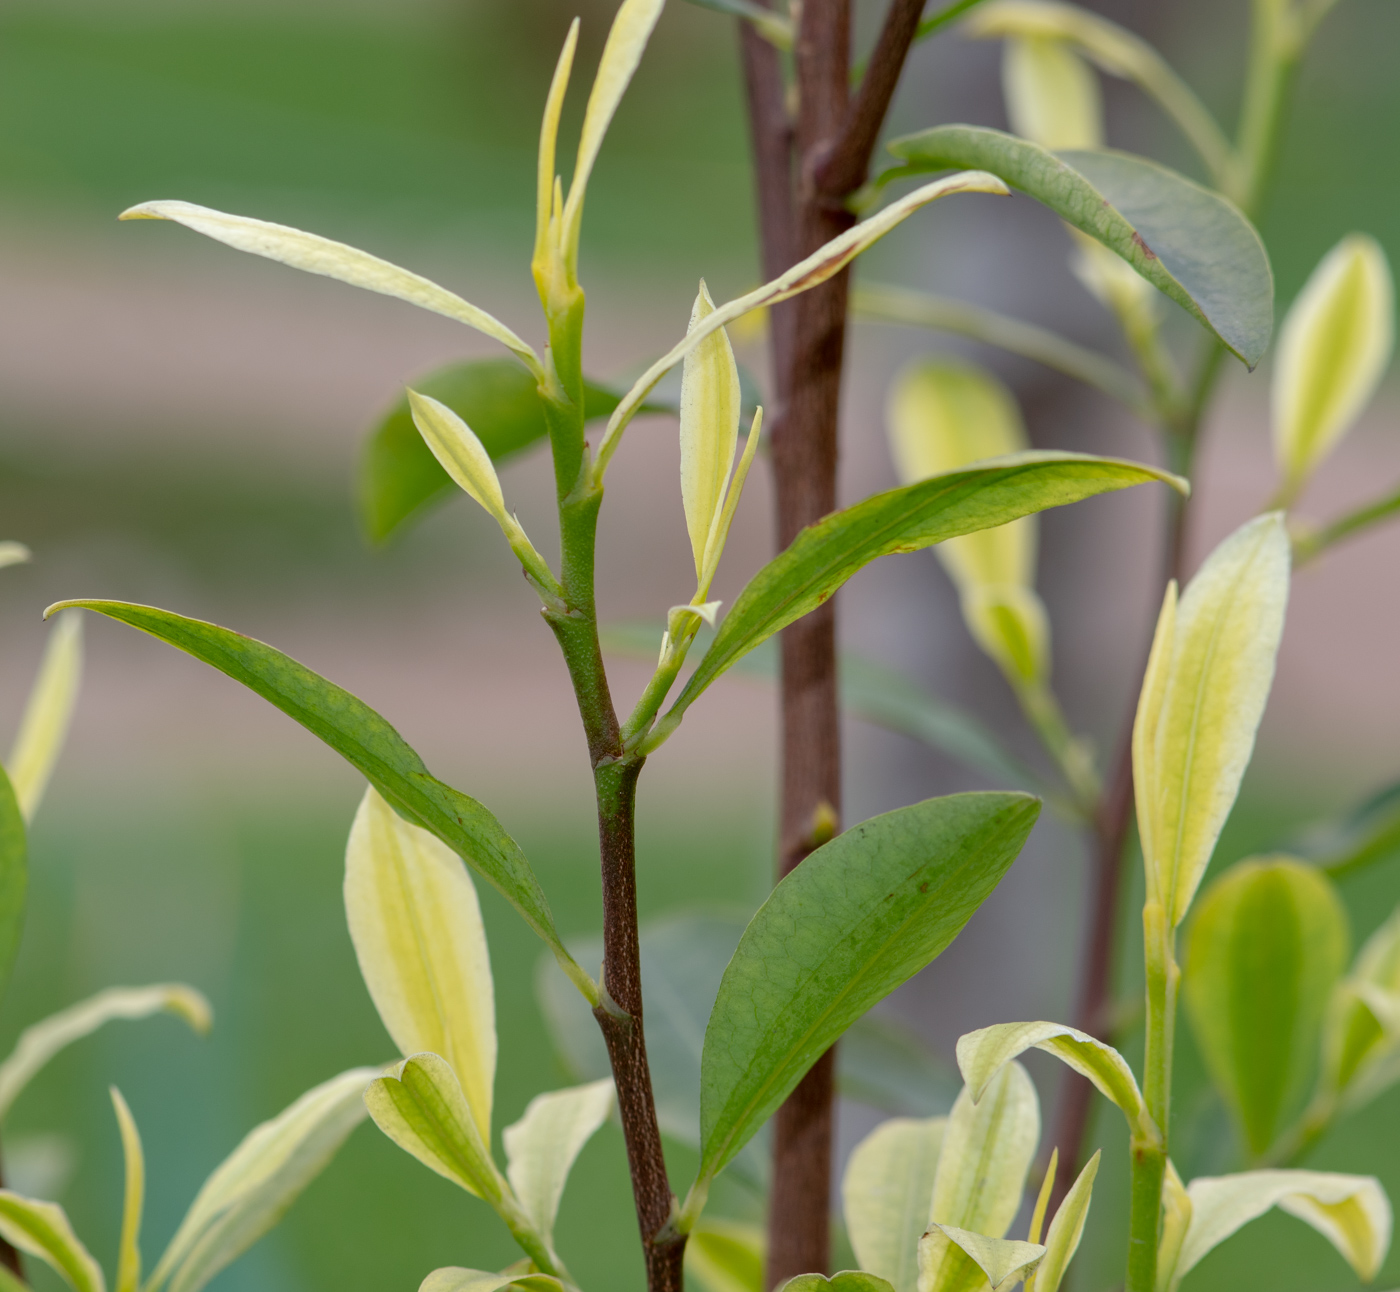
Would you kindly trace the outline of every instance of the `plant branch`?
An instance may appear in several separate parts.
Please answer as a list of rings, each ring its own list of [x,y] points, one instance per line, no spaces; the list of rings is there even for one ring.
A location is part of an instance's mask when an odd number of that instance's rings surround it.
[[[1365,505],[1312,532],[1302,534],[1294,539],[1294,568],[1298,568],[1318,557],[1321,553],[1335,544],[1400,513],[1400,490],[1373,503]]]

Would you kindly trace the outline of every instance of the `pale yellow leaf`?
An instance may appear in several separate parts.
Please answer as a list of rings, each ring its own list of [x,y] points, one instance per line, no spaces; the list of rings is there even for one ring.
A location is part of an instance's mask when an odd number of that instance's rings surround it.
[[[120,1235],[115,1292],[138,1292],[141,1275],[141,1261],[139,1241],[144,1198],[145,1174],[143,1150],[138,1130],[129,1108],[117,1088],[112,1086],[110,1092],[119,1127],[123,1148],[125,1169],[123,1214]]]
[[[1101,1151],[1096,1151],[1070,1188],[1055,1215],[1045,1239],[1045,1254],[1034,1274],[1034,1292],[1057,1292],[1068,1265],[1077,1251],[1088,1215],[1093,1187],[1101,1157]]]
[[[31,820],[40,803],[68,732],[82,674],[82,619],[78,611],[66,611],[58,614],[6,765],[24,819]]]
[[[556,174],[557,139],[562,108],[570,77],[579,33],[579,19],[575,18],[571,24],[556,65],[547,98],[542,122],[537,163],[537,223],[534,259],[537,275],[544,273],[550,250],[550,230]]]
[[[687,1286],[692,1279],[707,1292],[766,1292],[763,1276],[767,1245],[765,1232],[760,1226],[722,1219],[702,1218],[692,1231],[686,1245],[684,1264]]]
[[[456,484],[503,526],[508,523],[508,516],[498,476],[489,454],[475,433],[459,415],[438,400],[409,389],[407,395],[413,421],[423,439],[439,463]]]
[[[11,540],[0,541],[0,569],[16,564],[26,563],[31,559],[32,553],[24,544]]]
[[[1001,77],[1011,131],[1049,150],[1102,148],[1102,102],[1096,75],[1064,40],[1037,35],[1012,37],[1005,42]]]
[[[920,1242],[919,1261],[921,1269],[919,1292],[953,1292],[953,1288],[965,1286],[965,1275],[952,1284],[942,1272],[952,1268],[953,1253],[961,1253],[980,1270],[992,1292],[1011,1288],[1035,1268],[1045,1255],[1046,1248],[1041,1245],[987,1236],[949,1225],[935,1224]]]

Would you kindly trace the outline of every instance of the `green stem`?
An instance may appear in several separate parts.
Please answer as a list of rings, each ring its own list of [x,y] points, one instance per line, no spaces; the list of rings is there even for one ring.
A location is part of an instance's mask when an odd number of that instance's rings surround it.
[[[1300,566],[1315,558],[1330,546],[1367,528],[1400,513],[1400,490],[1374,503],[1366,505],[1332,522],[1315,532],[1296,539],[1294,545],[1294,567]]]
[[[1249,59],[1236,152],[1238,165],[1225,190],[1248,215],[1254,215],[1276,157],[1284,104],[1302,51],[1303,34],[1290,0],[1254,0]]]
[[[1049,686],[1042,681],[1026,682],[1012,677],[1012,684],[1026,719],[1036,732],[1044,748],[1056,765],[1069,788],[1080,813],[1091,820],[1103,789],[1084,741],[1070,729],[1058,700]]]

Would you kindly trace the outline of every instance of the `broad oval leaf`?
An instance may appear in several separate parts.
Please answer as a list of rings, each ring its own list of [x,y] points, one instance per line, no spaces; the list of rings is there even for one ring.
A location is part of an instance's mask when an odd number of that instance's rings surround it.
[[[1247,1223],[1276,1206],[1303,1220],[1329,1240],[1363,1280],[1369,1281],[1379,1270],[1389,1248],[1392,1225],[1391,1205],[1381,1184],[1373,1177],[1299,1170],[1268,1170],[1194,1179],[1186,1189],[1192,1205],[1190,1224],[1170,1280],[1173,1288],[1206,1254]]]
[[[8,983],[21,942],[27,892],[27,833],[24,815],[8,774],[0,767],[0,991]],[[4,1106],[0,1105],[0,1117]]]
[[[949,124],[895,140],[888,149],[907,164],[891,175],[973,167],[990,172],[1047,206],[1073,227],[1102,243],[1210,331],[1251,369],[1267,350],[1273,319],[1273,278],[1267,255],[1255,229],[1233,203],[1162,166],[1131,154],[1109,151],[1069,150],[1057,155],[1033,142],[987,128]]]
[[[1066,41],[1037,34],[1012,36],[1005,43],[1002,67],[1002,83],[1009,123],[1016,134],[1049,149],[1097,149],[1103,145],[1102,102],[1096,75]]]
[[[1270,690],[1289,591],[1290,542],[1282,513],[1271,512],[1249,521],[1224,540],[1204,562],[1176,606],[1173,588],[1169,590],[1150,658],[1134,728],[1133,765],[1138,817],[1150,901],[1159,902],[1172,927],[1183,921],[1238,792]]]
[[[992,1292],[1012,1287],[1037,1267],[1046,1253],[1046,1248],[1039,1244],[990,1237],[953,1226],[935,1223],[920,1243],[920,1263],[928,1271],[949,1269],[947,1255],[950,1249],[958,1251],[981,1271]],[[962,1278],[952,1283],[935,1273],[922,1277],[920,1288],[929,1292],[962,1286]]]
[[[609,1117],[615,1102],[614,1082],[609,1078],[581,1086],[545,1093],[533,1098],[521,1119],[505,1130],[503,1138],[508,1161],[507,1175],[515,1195],[527,1217],[547,1243],[552,1242],[554,1225],[567,1178],[581,1149]]]
[[[1272,422],[1275,456],[1289,492],[1295,492],[1346,432],[1370,400],[1389,363],[1394,343],[1394,287],[1385,253],[1373,237],[1353,233],[1342,239],[1319,263],[1284,318],[1274,365],[1272,388]]]
[[[1289,858],[1250,859],[1233,866],[1203,893],[1192,921],[1183,962],[1183,989],[1196,1038],[1215,1083],[1240,1124],[1248,1150],[1257,1157],[1269,1148],[1284,1116],[1291,1111],[1313,1073],[1326,1003],[1346,967],[1349,950],[1348,920],[1334,887],[1320,871]]]
[[[108,988],[30,1026],[21,1033],[14,1049],[0,1066],[0,1118],[4,1117],[27,1084],[57,1053],[111,1021],[142,1019],[163,1011],[179,1016],[199,1035],[208,1033],[213,1019],[209,1003],[198,990],[183,984],[157,984],[136,988]]]
[[[403,817],[436,835],[500,891],[555,954],[565,972],[591,1003],[597,1002],[597,987],[570,957],[558,935],[545,896],[524,855],[497,820],[482,804],[433,778],[419,756],[386,720],[361,700],[267,644],[215,625],[144,605],[87,598],[56,604],[46,614],[70,606],[85,608],[133,626],[205,662],[262,696],[317,736],[359,770]]]
[[[1055,1056],[1086,1078],[1123,1111],[1133,1129],[1144,1115],[1144,1102],[1130,1066],[1114,1048],[1079,1030],[1052,1022],[1038,1021],[997,1025],[968,1033],[959,1039],[956,1049],[959,1066],[973,1098],[981,1100],[984,1090],[1003,1066],[1028,1049],[1037,1048]]]
[[[6,765],[19,805],[26,821],[31,821],[43,796],[68,731],[82,673],[82,647],[81,616],[73,613],[58,615]]]
[[[701,1082],[701,1180],[712,1178],[753,1135],[817,1059],[856,1018],[935,958],[952,940],[1013,863],[1039,813],[1039,802],[1022,794],[973,793],[935,799],[870,819],[823,845],[778,884],[748,926],[721,983],[705,1034]]]
[[[857,571],[882,555],[918,550],[955,537],[1004,524],[1037,511],[1151,481],[1165,481],[1186,492],[1187,483],[1157,468],[1121,460],[1068,453],[1033,451],[943,475],[878,495],[828,516],[801,531],[786,550],[759,571],[741,593],[726,616],[714,640],[661,726],[672,730],[682,713],[715,679],[755,646],[825,602]]]
[[[934,1182],[948,1119],[936,1117],[924,1119],[892,1118],[880,1124],[852,1150],[842,1182],[843,1211],[851,1246],[861,1267],[887,1280],[897,1292],[916,1292],[918,1281],[918,1242],[929,1226]]]
[[[1033,1284],[1028,1284],[1028,1292],[1057,1292],[1068,1266],[1078,1248],[1089,1211],[1093,1186],[1101,1158],[1100,1150],[1094,1153],[1066,1194],[1052,1221],[1045,1241],[1046,1253],[1035,1272]]]
[[[105,1281],[101,1268],[74,1232],[62,1207],[55,1203],[32,1200],[0,1188],[0,1233],[13,1247],[39,1258],[52,1267],[75,1292],[105,1292]]]
[[[404,1056],[430,1051],[443,1057],[458,1075],[483,1143],[489,1143],[497,1049],[493,981],[484,927],[474,886],[459,857],[431,833],[405,821],[370,786],[357,812],[347,845],[344,896],[349,929],[364,981],[388,1032]]]
[[[206,1180],[151,1277],[152,1286],[166,1285],[166,1292],[196,1292],[276,1224],[294,1200],[327,1165],[348,1135],[365,1117],[363,1093],[379,1069],[361,1068],[346,1071],[305,1093],[279,1115],[255,1128]]]
[[[767,1246],[765,1231],[759,1226],[702,1217],[691,1232],[686,1244],[684,1268],[687,1281],[694,1280],[708,1292],[765,1292],[764,1273]]]

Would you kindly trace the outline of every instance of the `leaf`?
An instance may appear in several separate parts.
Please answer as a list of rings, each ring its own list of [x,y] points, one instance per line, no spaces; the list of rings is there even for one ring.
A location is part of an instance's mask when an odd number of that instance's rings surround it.
[[[26,563],[32,559],[32,554],[29,548],[23,544],[12,540],[0,541],[0,569],[17,564]]]
[[[1274,365],[1271,396],[1275,456],[1289,493],[1295,492],[1346,432],[1374,394],[1391,358],[1394,342],[1394,291],[1388,262],[1380,245],[1368,235],[1352,234],[1342,239],[1319,263],[1284,318]]]
[[[362,529],[373,544],[383,544],[453,492],[452,481],[417,432],[405,393],[376,425],[365,442],[358,473],[358,504]],[[472,428],[494,463],[499,466],[547,437],[547,426],[537,380],[511,359],[492,359],[449,364],[413,383],[413,389],[446,405]],[[585,420],[606,416],[617,404],[619,396],[594,382],[584,381]]]
[[[1046,1252],[1035,1272],[1033,1284],[1028,1284],[1028,1292],[1057,1292],[1069,1263],[1078,1249],[1089,1210],[1093,1187],[1101,1157],[1101,1150],[1094,1153],[1065,1196],[1051,1223],[1045,1244]]]
[[[433,835],[405,821],[370,786],[358,809],[347,846],[344,894],[349,929],[364,981],[388,1032],[403,1056],[430,1051],[445,1058],[459,1078],[482,1142],[489,1143],[497,1047],[492,969],[475,888],[459,857]]]
[[[168,1280],[167,1292],[196,1292],[273,1227],[306,1187],[324,1169],[349,1134],[365,1117],[364,1091],[379,1069],[351,1069],[309,1090],[276,1117],[255,1127],[204,1183],[152,1275],[148,1288],[157,1289]]]
[[[1192,1180],[1187,1190],[1192,1206],[1191,1220],[1172,1278],[1172,1288],[1209,1252],[1244,1225],[1276,1206],[1305,1221],[1330,1241],[1363,1280],[1370,1281],[1379,1270],[1390,1244],[1392,1217],[1390,1202],[1376,1178],[1299,1170],[1268,1170]]]
[[[723,978],[705,1035],[701,1081],[701,1181],[713,1178],[792,1090],[813,1062],[867,1009],[934,959],[953,939],[1013,862],[1039,813],[1039,802],[1024,795],[984,793],[934,799],[870,819],[817,849],[778,884],[748,926]]]
[[[93,599],[60,603],[46,612],[77,605],[138,628],[211,665],[262,696],[317,736],[358,769],[404,818],[431,831],[499,890],[554,953],[568,977],[593,1004],[597,998],[597,987],[571,959],[555,929],[547,901],[526,858],[493,815],[478,802],[433,778],[418,755],[380,715],[354,696],[274,648],[231,630],[155,608],[130,603]]]
[[[851,1153],[842,1182],[842,1198],[845,1222],[851,1246],[861,1267],[887,1280],[897,1292],[917,1292],[919,1240],[929,1225],[934,1180],[948,1120],[945,1116],[925,1119],[893,1118],[878,1125]]]
[[[1012,1287],[1039,1264],[1047,1249],[1043,1245],[990,1237],[947,1225],[935,1224],[920,1243],[921,1260],[926,1260],[930,1268],[946,1268],[944,1253],[939,1249],[946,1243],[957,1248],[980,1269],[993,1290]],[[948,1287],[947,1283],[933,1282],[930,1287]]]
[[[1121,152],[1074,150],[1057,155],[1030,141],[987,128],[949,124],[894,140],[888,150],[907,164],[886,176],[971,167],[988,171],[1047,206],[1073,227],[1105,245],[1210,331],[1251,369],[1267,350],[1273,319],[1273,279],[1264,247],[1251,223],[1228,200],[1153,162]]]
[[[1084,1077],[1124,1112],[1132,1128],[1145,1115],[1143,1099],[1129,1065],[1114,1048],[1079,1030],[1049,1021],[1000,1024],[966,1034],[957,1041],[957,1062],[973,1098],[979,1100],[1001,1067],[1031,1047],[1054,1055]]]
[[[1081,57],[1065,41],[1040,35],[1027,35],[1008,38],[1003,51],[1002,82],[1009,124],[1014,133],[1049,149],[1095,149],[1103,146],[1102,103],[1097,79]]]
[[[552,1241],[554,1225],[566,1181],[580,1150],[609,1117],[616,1099],[611,1077],[586,1085],[539,1095],[531,1101],[521,1119],[503,1132],[508,1164],[507,1177],[524,1212],[547,1243]]]
[[[1349,946],[1348,920],[1333,886],[1319,871],[1287,857],[1247,860],[1232,867],[1204,892],[1193,919],[1183,964],[1183,988],[1196,1039],[1216,1085],[1239,1122],[1250,1154],[1260,1156],[1270,1147],[1282,1119],[1302,1093],[1314,1067],[1326,1004],[1347,965]]]
[[[564,1292],[564,1284],[557,1277],[541,1274],[522,1275],[484,1272],[458,1267],[445,1267],[434,1271],[426,1277],[420,1285],[419,1292],[499,1292],[503,1289],[518,1289],[522,1292]]]
[[[0,767],[0,991],[8,983],[21,942],[27,891],[27,835],[24,817],[8,775]],[[0,1118],[4,1113],[4,1067],[0,1065]]]
[[[114,1020],[138,1020],[165,1010],[183,1019],[200,1036],[208,1032],[213,1018],[208,1002],[200,992],[183,984],[157,984],[138,988],[108,988],[24,1029],[13,1050],[0,1067],[0,1118],[4,1117],[30,1080],[60,1051]]]
[[[829,1279],[822,1275],[813,1273],[796,1276],[782,1285],[778,1292],[891,1292],[890,1285],[884,1280],[872,1274],[860,1271],[843,1271],[834,1275]]]
[[[1289,589],[1290,544],[1282,513],[1270,512],[1246,523],[1221,543],[1201,566],[1174,610],[1170,588],[1153,649],[1135,723],[1133,742],[1134,777],[1149,899],[1160,903],[1172,927],[1183,921],[1238,792],[1272,682]]]
[[[231,247],[374,292],[394,297],[461,322],[505,345],[541,380],[544,372],[533,349],[499,320],[430,280],[353,247],[291,227],[227,213],[181,201],[151,201],[131,207],[119,216],[119,220],[152,219],[173,221]]]
[[[506,1186],[477,1127],[457,1076],[449,1064],[437,1054],[423,1053],[411,1056],[369,1084],[363,1100],[375,1124],[400,1147],[439,1174],[493,1204],[505,1196]]]
[[[82,672],[81,615],[63,614],[57,618],[6,765],[18,801],[26,822],[31,821],[44,793],[68,731]]]
[[[145,1190],[145,1163],[140,1137],[129,1107],[114,1085],[110,1090],[122,1140],[125,1170],[123,1215],[119,1244],[118,1267],[114,1292],[138,1292],[141,1275],[141,1260],[139,1241]]]
[[[765,1292],[764,1271],[767,1245],[765,1231],[758,1226],[723,1220],[702,1218],[690,1233],[685,1249],[684,1268],[687,1281],[694,1280],[708,1292]]]
[[[100,1267],[75,1234],[62,1207],[55,1203],[30,1200],[8,1190],[0,1189],[0,1233],[11,1245],[28,1254],[38,1257],[53,1268],[75,1292],[105,1292],[105,1281]]]
[[[1162,480],[1184,489],[1185,483],[1159,469],[1119,460],[1067,453],[1027,452],[883,493],[830,515],[801,531],[785,551],[762,568],[742,591],[662,726],[670,730],[693,701],[743,654],[825,602],[854,573],[882,555],[919,550],[945,540],[1007,523],[1030,513],[1153,480]]]

